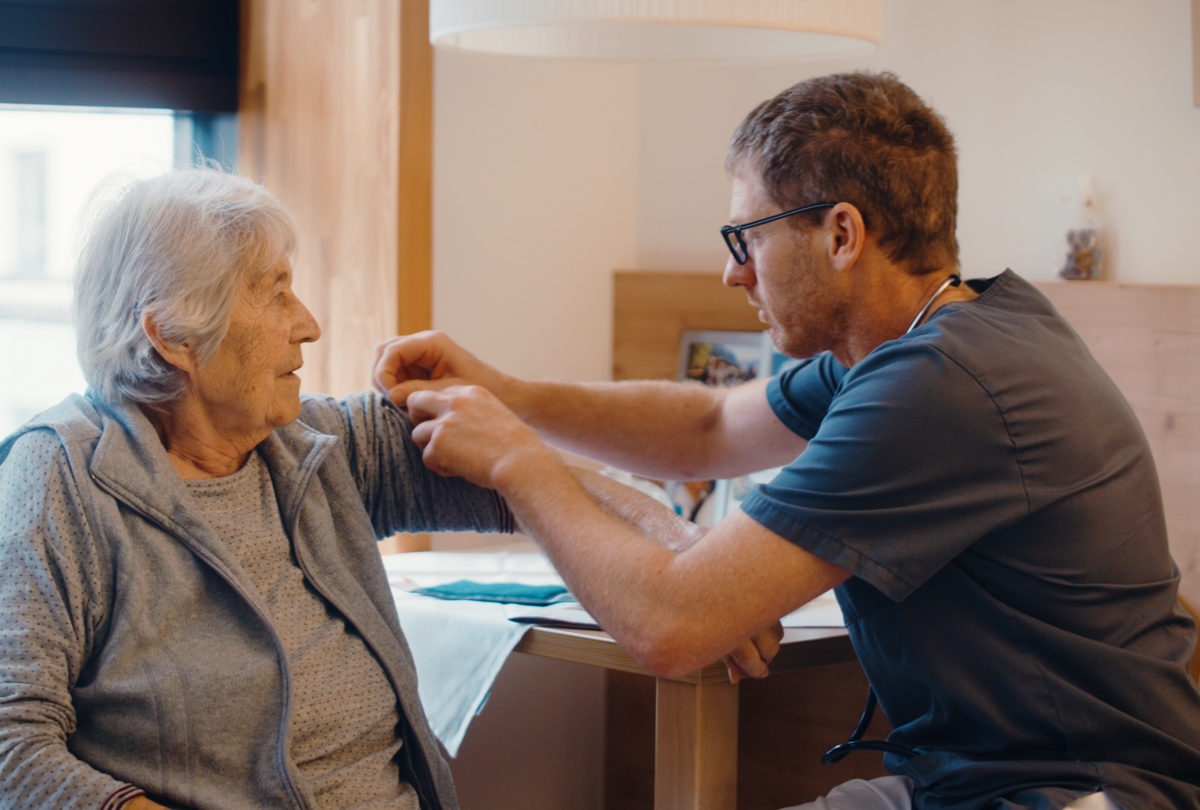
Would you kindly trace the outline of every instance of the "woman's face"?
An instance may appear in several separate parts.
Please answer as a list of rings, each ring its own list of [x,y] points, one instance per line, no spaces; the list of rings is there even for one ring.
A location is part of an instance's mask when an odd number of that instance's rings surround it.
[[[301,344],[318,340],[321,331],[312,315],[292,291],[291,263],[284,257],[257,280],[242,280],[236,295],[229,330],[212,360],[191,376],[191,394],[199,399],[215,428],[227,435],[265,434],[298,418],[300,411],[300,380],[295,373],[302,365]]]

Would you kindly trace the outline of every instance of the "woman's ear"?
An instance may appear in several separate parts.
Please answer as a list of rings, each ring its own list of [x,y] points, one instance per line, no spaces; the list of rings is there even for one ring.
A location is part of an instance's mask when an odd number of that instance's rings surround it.
[[[194,355],[190,347],[183,343],[170,342],[163,339],[159,331],[159,326],[153,314],[147,311],[142,314],[140,325],[148,339],[163,359],[180,370],[190,373],[194,373],[197,366]]]

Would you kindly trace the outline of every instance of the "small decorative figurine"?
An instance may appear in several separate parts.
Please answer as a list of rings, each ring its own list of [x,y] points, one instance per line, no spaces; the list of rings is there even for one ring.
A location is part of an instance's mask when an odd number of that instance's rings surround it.
[[[1067,236],[1069,248],[1064,266],[1059,272],[1060,277],[1070,280],[1097,279],[1101,277],[1103,252],[1099,243],[1099,233],[1094,205],[1091,178],[1086,176],[1081,180],[1076,209]]]

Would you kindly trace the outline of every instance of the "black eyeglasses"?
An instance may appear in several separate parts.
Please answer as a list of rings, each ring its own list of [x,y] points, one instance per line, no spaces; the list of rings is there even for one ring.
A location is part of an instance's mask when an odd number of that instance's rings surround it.
[[[833,202],[820,202],[740,225],[724,225],[720,230],[726,244],[736,262],[740,265],[744,265],[748,260],[748,252],[746,244],[741,234],[744,230],[797,214],[823,208],[833,207],[838,204]]]

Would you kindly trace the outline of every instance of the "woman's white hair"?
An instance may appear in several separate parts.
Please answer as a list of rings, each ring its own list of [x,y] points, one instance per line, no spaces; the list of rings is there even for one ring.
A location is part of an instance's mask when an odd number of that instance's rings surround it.
[[[294,251],[295,233],[291,218],[278,200],[256,182],[214,169],[205,168],[175,171],[130,183],[114,201],[99,206],[82,248],[75,278],[74,303],[78,358],[86,381],[112,404],[123,398],[149,404],[170,402],[182,394],[186,383],[183,373],[159,356],[142,328],[143,314],[151,314],[164,341],[188,345],[201,367],[210,361],[227,332],[238,285],[244,277],[252,281]]]

